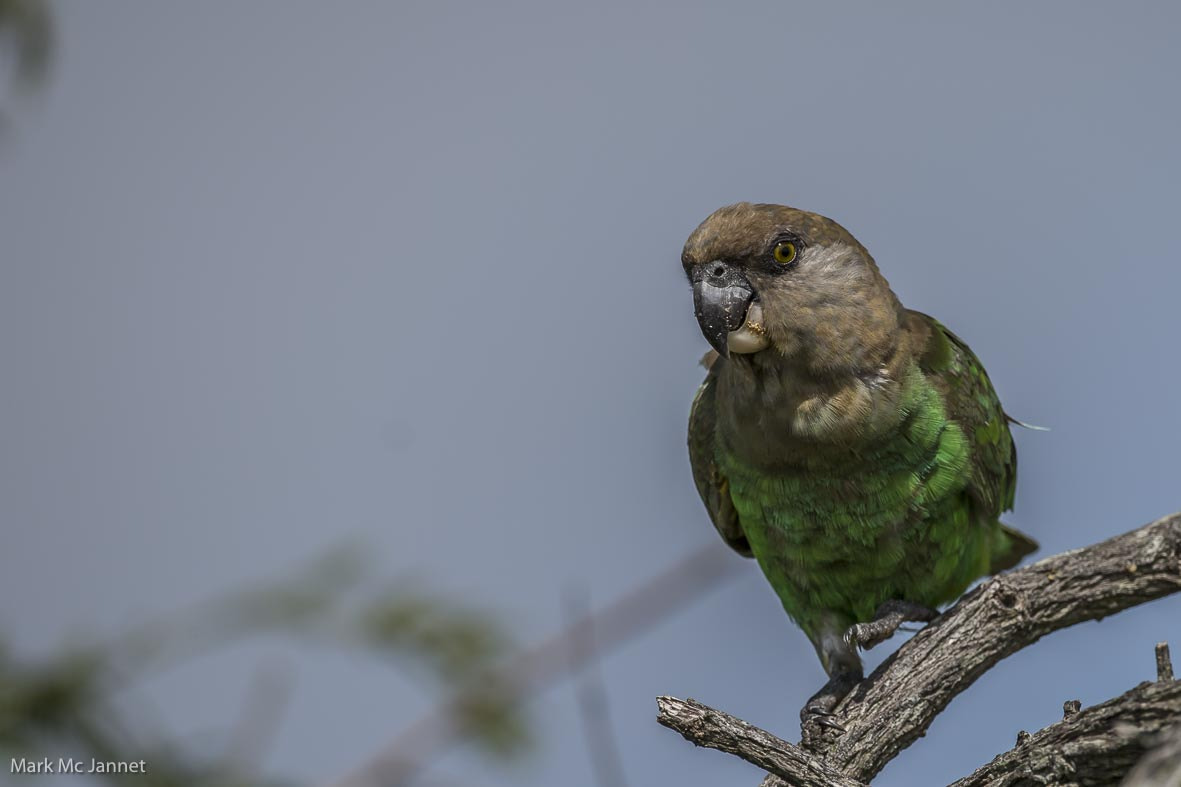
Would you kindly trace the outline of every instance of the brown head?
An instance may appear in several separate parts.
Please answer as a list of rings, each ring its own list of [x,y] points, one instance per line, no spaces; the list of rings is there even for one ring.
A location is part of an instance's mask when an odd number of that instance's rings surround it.
[[[815,374],[860,373],[880,367],[895,352],[903,310],[867,250],[844,228],[827,217],[781,205],[739,203],[716,210],[688,237],[681,259],[693,287],[697,317],[706,338],[721,355],[774,353]]]

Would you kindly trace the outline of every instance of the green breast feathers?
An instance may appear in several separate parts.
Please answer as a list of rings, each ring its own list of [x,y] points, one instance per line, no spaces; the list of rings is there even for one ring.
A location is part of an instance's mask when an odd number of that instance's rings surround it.
[[[730,360],[714,361],[691,410],[689,444],[696,486],[719,533],[738,552],[756,557],[790,616],[812,635],[822,620],[836,616],[845,625],[868,620],[883,602],[898,597],[933,607],[956,598],[976,578],[1014,565],[1032,544],[997,522],[999,514],[1013,505],[1017,459],[1004,412],[984,370],[968,346],[934,319],[911,311],[911,317],[927,337],[924,351],[906,367],[897,397],[898,421],[891,429],[868,440],[842,440],[833,445],[781,434],[784,451],[772,461],[764,461],[774,450],[745,451],[741,443],[750,433],[725,427],[743,419],[734,415],[719,417],[718,386]]]

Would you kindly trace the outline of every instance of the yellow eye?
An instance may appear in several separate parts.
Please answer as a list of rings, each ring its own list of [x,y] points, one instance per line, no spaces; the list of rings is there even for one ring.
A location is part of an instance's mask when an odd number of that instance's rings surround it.
[[[773,251],[773,256],[776,262],[786,265],[794,261],[797,255],[797,249],[794,243],[783,241],[777,244]]]

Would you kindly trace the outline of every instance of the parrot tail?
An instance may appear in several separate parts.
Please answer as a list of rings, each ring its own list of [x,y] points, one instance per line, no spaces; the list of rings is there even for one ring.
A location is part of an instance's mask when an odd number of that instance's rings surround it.
[[[996,532],[990,567],[990,574],[995,574],[1018,565],[1024,557],[1036,551],[1039,547],[1038,543],[1028,536],[1000,522],[1000,526]]]

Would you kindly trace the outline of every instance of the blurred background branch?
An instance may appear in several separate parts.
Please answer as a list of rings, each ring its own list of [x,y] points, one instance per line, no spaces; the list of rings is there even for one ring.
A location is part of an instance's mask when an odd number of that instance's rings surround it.
[[[590,605],[585,595],[570,591],[566,598],[567,627],[571,631],[570,646],[571,670],[576,675],[579,671],[579,665],[583,665],[581,679],[575,689],[591,768],[599,787],[627,787],[627,781],[610,715],[608,693],[596,655],[596,645],[593,619],[589,614]],[[579,628],[574,625],[580,620],[586,620],[588,624]]]
[[[712,542],[680,560],[600,610],[583,614],[560,633],[500,664],[493,671],[480,675],[480,685],[486,687],[474,693],[467,688],[414,723],[365,763],[336,783],[334,787],[386,787],[409,784],[426,765],[458,742],[471,736],[474,723],[499,718],[488,710],[502,712],[505,707],[533,695],[593,661],[720,586],[724,580],[735,577],[742,563]],[[488,692],[492,686],[492,698],[496,700],[484,709],[480,691]],[[594,649],[584,646],[592,635],[596,644]],[[475,697],[477,713],[470,707]]]

